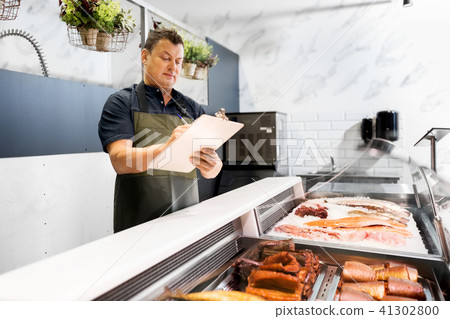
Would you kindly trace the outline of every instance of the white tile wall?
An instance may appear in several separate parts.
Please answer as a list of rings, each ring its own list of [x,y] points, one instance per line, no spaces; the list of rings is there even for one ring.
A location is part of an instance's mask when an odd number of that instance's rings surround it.
[[[330,156],[333,156],[337,167],[341,168],[354,161],[354,163],[348,169],[348,174],[360,174],[372,176],[398,176],[403,179],[403,163],[397,160],[385,158],[373,158],[364,152],[364,143],[361,138],[360,129],[360,123],[361,119],[373,115],[359,112],[351,113],[333,113],[325,112],[323,113],[305,113],[304,115],[294,114],[292,116],[293,121],[287,124],[288,135],[297,141],[297,146],[289,146],[289,162],[291,174],[304,174],[317,171],[322,166],[316,160],[313,148],[316,148],[322,160],[326,163],[330,163]],[[402,124],[399,128],[400,139],[394,143],[401,147],[402,143],[403,127]],[[312,143],[307,144],[310,148],[303,149],[305,139],[312,139]]]

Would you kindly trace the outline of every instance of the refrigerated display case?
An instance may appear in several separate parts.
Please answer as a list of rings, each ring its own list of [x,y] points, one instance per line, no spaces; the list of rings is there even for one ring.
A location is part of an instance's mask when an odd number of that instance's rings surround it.
[[[161,218],[143,224],[37,263],[0,275],[0,300],[11,300],[47,299],[56,300],[163,300],[169,290],[184,293],[218,290],[243,290],[243,283],[236,279],[237,262],[253,255],[262,242],[285,240],[291,237],[296,250],[309,251],[319,258],[320,264],[311,289],[307,296],[307,300],[334,300],[342,278],[342,267],[346,261],[355,261],[369,265],[383,263],[401,264],[416,268],[425,294],[425,300],[446,300],[450,288],[449,247],[450,187],[442,181],[430,170],[420,167],[388,141],[374,140],[366,151],[373,156],[396,158],[404,162],[411,172],[411,183],[389,184],[353,183],[338,183],[337,179],[317,184],[310,192],[304,193],[301,177],[276,177],[263,179]],[[356,197],[361,196],[391,201],[410,212],[425,251],[414,251],[397,246],[393,247],[382,244],[365,246],[360,243],[312,240],[272,231],[292,213],[294,209],[306,201],[321,198]]]

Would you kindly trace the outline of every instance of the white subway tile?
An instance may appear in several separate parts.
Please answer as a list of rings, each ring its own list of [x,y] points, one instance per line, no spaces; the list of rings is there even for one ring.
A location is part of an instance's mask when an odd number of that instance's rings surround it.
[[[346,130],[355,129],[360,126],[359,122],[353,121],[339,121],[337,122],[332,122],[331,129],[334,130]]]
[[[343,130],[335,130],[331,131],[319,131],[318,134],[318,138],[321,139],[325,139],[340,140],[344,138],[345,131]]]
[[[331,141],[327,140],[320,140],[318,139],[313,141],[317,148],[321,149],[327,149],[331,148]]]
[[[297,114],[292,114],[292,121],[301,122],[313,121],[317,121],[317,113],[306,113],[302,112]]]
[[[403,175],[403,169],[401,168],[374,168],[374,172],[375,176],[383,176],[398,177]]]
[[[342,140],[344,141],[333,141],[331,142],[331,146],[332,148],[348,150],[356,150],[359,148],[360,142],[358,141],[348,141]]]
[[[361,150],[345,150],[345,157],[350,158],[355,158],[361,155],[364,152]]]
[[[331,127],[330,122],[305,122],[304,125],[305,130],[312,130],[317,131],[326,130],[330,130]]]
[[[361,159],[357,162],[359,162],[359,167],[366,167],[383,168],[387,168],[388,166],[388,160],[386,159],[377,159],[373,158],[375,159]]]
[[[374,176],[374,169],[372,168],[365,168],[353,167],[354,166],[350,167],[349,168],[347,171],[349,174],[354,175],[363,175]]]
[[[357,112],[353,113],[353,112],[351,113],[345,113],[345,120],[353,120],[360,121],[364,118],[372,118],[371,113],[372,112]]]
[[[287,122],[286,125],[286,130],[289,131],[299,131],[304,130],[304,126],[303,122]]]
[[[317,139],[317,132],[315,131],[293,131],[292,134],[292,138],[297,139]]]
[[[313,167],[307,167],[295,166],[297,167],[292,167],[292,174],[295,175],[300,175],[307,174],[316,169]]]
[[[346,152],[345,150],[341,150],[332,148],[326,148],[328,149],[323,149],[324,152],[330,156],[332,156],[336,159],[337,158],[345,158],[346,156]]]
[[[320,112],[322,113],[318,113],[318,121],[341,121],[345,120],[345,114],[342,112]]]
[[[388,167],[391,168],[403,168],[405,164],[401,161],[396,159],[388,159]]]
[[[344,139],[349,140],[362,140],[360,131],[358,130],[347,130],[344,135]]]

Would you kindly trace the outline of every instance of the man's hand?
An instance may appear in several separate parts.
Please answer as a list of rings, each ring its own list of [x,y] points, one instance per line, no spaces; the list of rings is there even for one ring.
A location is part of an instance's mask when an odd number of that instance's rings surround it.
[[[178,126],[173,130],[171,135],[168,141],[165,143],[167,147],[170,143],[171,143],[177,138],[187,131],[192,125],[193,124],[184,124],[186,125]]]
[[[192,164],[200,170],[202,176],[209,179],[216,177],[220,171],[223,165],[221,160],[218,155],[213,149],[204,147],[206,148],[202,148],[200,152],[194,152],[193,156],[190,157]]]

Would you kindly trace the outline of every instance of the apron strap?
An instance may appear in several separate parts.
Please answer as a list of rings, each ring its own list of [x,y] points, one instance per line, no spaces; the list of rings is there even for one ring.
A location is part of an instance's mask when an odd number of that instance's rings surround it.
[[[140,112],[144,113],[148,113],[148,106],[147,108],[148,103],[145,91],[145,86],[143,81],[141,81],[137,86],[137,94]]]

